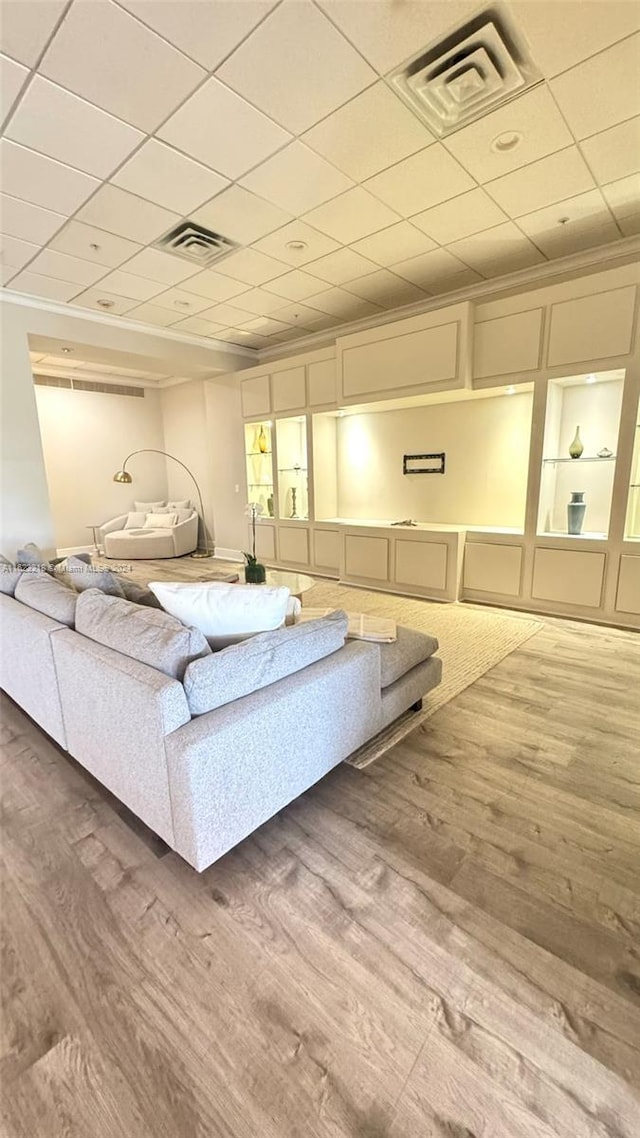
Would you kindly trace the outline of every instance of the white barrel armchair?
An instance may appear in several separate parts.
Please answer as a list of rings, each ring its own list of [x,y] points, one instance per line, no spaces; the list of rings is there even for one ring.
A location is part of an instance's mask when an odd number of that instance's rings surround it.
[[[191,553],[197,549],[199,516],[196,509],[177,511],[178,519],[175,525],[158,528],[145,524],[139,525],[131,524],[131,514],[123,514],[102,525],[99,532],[106,557],[119,560],[174,558]]]

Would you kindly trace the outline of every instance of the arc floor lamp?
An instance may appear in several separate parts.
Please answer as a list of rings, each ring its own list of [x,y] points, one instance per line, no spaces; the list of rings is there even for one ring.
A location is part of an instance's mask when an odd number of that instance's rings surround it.
[[[158,454],[173,460],[185,470],[192,480],[196,489],[198,497],[200,519],[203,536],[203,543],[198,542],[198,548],[191,556],[195,558],[207,558],[213,556],[213,552],[209,548],[208,543],[202,497],[199,485],[192,472],[183,462],[167,452],[152,448],[144,448],[129,454],[124,461],[121,469],[114,474],[113,482],[124,484],[131,484],[133,480],[132,476],[126,469],[127,464],[131,458],[143,453],[151,453]]]

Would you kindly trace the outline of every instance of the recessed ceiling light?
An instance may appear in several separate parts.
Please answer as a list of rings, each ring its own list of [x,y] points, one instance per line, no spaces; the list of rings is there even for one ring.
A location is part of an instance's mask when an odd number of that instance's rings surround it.
[[[174,300],[174,306],[179,307],[177,308],[187,309],[191,307],[191,303],[183,300]]]
[[[515,394],[515,388],[512,384],[506,388],[506,393],[507,395],[511,395]]]
[[[110,309],[114,307],[115,302],[112,300],[101,298],[96,301],[97,305],[104,309]]]
[[[490,147],[492,151],[499,154],[512,152],[520,145],[523,139],[523,135],[515,130],[498,134],[491,142]]]
[[[308,247],[307,242],[300,240],[294,240],[287,242],[285,247],[290,250],[296,252],[301,251],[305,251]]]
[[[70,354],[72,350],[68,347],[62,347],[61,351],[62,351],[63,354]]]
[[[597,382],[597,376],[594,374],[590,374],[586,376],[586,383],[589,384],[593,384]]]

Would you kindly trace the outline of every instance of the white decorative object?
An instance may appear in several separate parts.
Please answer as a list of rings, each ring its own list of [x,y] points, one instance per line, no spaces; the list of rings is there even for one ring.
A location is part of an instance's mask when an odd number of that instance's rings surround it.
[[[186,583],[150,582],[149,587],[165,610],[189,626],[200,629],[214,647],[222,647],[263,631],[273,630],[284,624],[291,591],[285,587],[260,586],[211,582]]]

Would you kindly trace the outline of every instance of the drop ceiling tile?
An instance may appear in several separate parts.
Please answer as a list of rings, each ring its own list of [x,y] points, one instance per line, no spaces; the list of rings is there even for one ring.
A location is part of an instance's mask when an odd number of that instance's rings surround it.
[[[637,116],[582,141],[581,150],[598,183],[602,184],[640,171],[640,116]]]
[[[302,141],[356,181],[360,182],[422,149],[434,140],[429,131],[385,83],[379,82],[336,111],[305,134]]]
[[[621,240],[617,225],[610,219],[603,227],[597,226],[588,226],[578,227],[570,232],[568,226],[565,232],[548,239],[536,238],[536,242],[544,253],[547,258],[551,260],[587,250],[597,246],[608,245],[614,240]]]
[[[572,144],[574,140],[548,89],[542,85],[512,100],[503,106],[445,139],[442,143],[479,182],[485,183]],[[502,135],[521,135],[521,140],[514,149],[503,151],[492,150],[491,143]]]
[[[299,134],[372,83],[377,78],[369,66],[310,0],[286,0],[264,21],[217,71],[221,79],[292,132]]]
[[[601,187],[603,194],[616,217],[622,218],[640,211],[640,174],[634,174],[618,180]]]
[[[281,296],[259,289],[251,289],[243,293],[239,302],[245,310],[258,316],[267,316],[272,314],[277,310],[281,308],[283,304],[283,300]]]
[[[229,276],[246,284],[257,286],[282,275],[285,267],[283,263],[256,251],[252,249],[244,249],[233,253],[219,263],[218,270],[222,275]]]
[[[320,6],[347,37],[381,74],[385,73],[463,22],[477,11],[477,4],[470,0],[449,0],[445,3],[427,3],[423,0],[383,0],[367,3],[360,0],[319,0]]]
[[[350,244],[398,221],[397,214],[362,187],[356,187],[311,211],[306,217],[306,221],[343,244]]]
[[[270,340],[266,337],[260,336],[247,332],[243,332],[235,329],[229,329],[222,333],[218,333],[210,339],[217,340],[248,348],[255,349],[267,346]]]
[[[467,266],[445,249],[437,249],[425,254],[403,261],[392,266],[392,271],[412,283],[429,291],[434,291],[434,286],[442,280],[462,272]]]
[[[0,235],[0,263],[4,266],[13,267],[15,273],[20,269],[36,255],[40,251],[40,246],[20,239],[9,236]]]
[[[579,140],[606,129],[637,114],[640,110],[640,85],[637,80],[640,66],[640,34],[636,34],[584,62],[562,75],[551,81],[551,89],[575,137]]]
[[[2,138],[0,142],[0,162],[3,191],[10,195],[65,215],[73,213],[99,185],[99,180]]]
[[[75,168],[102,178],[107,177],[135,148],[144,138],[144,133],[36,74],[19,104],[6,131],[6,136],[21,144]]]
[[[306,334],[307,330],[303,328],[297,329],[291,326],[287,331],[272,335],[269,339],[269,344],[282,343],[295,341],[300,339]]]
[[[103,266],[107,269],[117,267],[141,250],[140,245],[91,226],[72,220],[62,227],[50,242],[50,248]]]
[[[274,318],[293,327],[308,328],[314,328],[323,325],[327,319],[326,314],[302,304],[290,304],[276,310],[273,314]]]
[[[18,95],[29,73],[29,69],[7,57],[0,55],[0,121],[5,118]]]
[[[265,286],[266,290],[291,301],[303,300],[307,297],[321,290],[322,286],[322,281],[315,277],[300,270],[293,270],[273,280]]]
[[[607,0],[603,3],[590,3],[581,8],[578,15],[574,0],[544,0],[533,3],[528,0],[511,1],[510,7],[515,18],[526,34],[533,58],[545,76],[550,77],[563,72],[637,30],[640,25],[640,6],[625,0]]]
[[[205,313],[205,317],[219,323],[232,327],[238,327],[243,325],[255,318],[255,313],[251,313],[233,305],[222,304],[208,308]]]
[[[518,225],[547,257],[556,257],[568,254],[589,246],[619,239],[619,232],[600,190],[595,189],[557,204],[538,210],[518,219]],[[561,216],[570,219],[564,224],[558,223]]]
[[[483,278],[476,272],[469,268],[465,268],[462,272],[433,281],[430,287],[430,291],[435,295],[439,295],[451,293],[478,283],[482,282]]]
[[[224,276],[212,270],[205,270],[187,280],[183,286],[183,290],[206,298],[210,301],[223,302],[248,291],[249,286]]]
[[[164,286],[176,285],[197,274],[199,270],[194,264],[190,264],[185,260],[156,249],[149,248],[141,251],[125,264],[126,272],[160,283]]]
[[[634,236],[640,233],[640,212],[635,214],[619,218],[618,223],[620,229],[625,236]]]
[[[146,323],[162,327],[166,327],[177,323],[182,319],[177,309],[172,310],[163,308],[151,303],[144,303],[135,307],[129,311],[130,318]]]
[[[508,222],[451,244],[448,249],[461,260],[484,276],[490,277],[523,269],[544,260],[543,256],[522,233],[514,223]]]
[[[414,216],[412,222],[440,244],[444,245],[500,223],[506,220],[504,213],[481,188],[476,188],[452,199]]]
[[[30,266],[30,270],[43,276],[50,276],[69,283],[74,282],[85,287],[91,285],[104,276],[107,270],[103,266],[55,251],[47,248],[37,256]]]
[[[263,161],[291,139],[289,134],[213,77],[177,110],[158,132],[159,137],[228,177],[234,179],[239,177],[252,167]]]
[[[207,227],[241,245],[247,245],[283,226],[292,219],[290,215],[271,203],[238,185],[233,185],[221,193],[210,202],[192,214],[192,218],[197,224]]]
[[[206,72],[109,0],[74,0],[39,68],[43,75],[142,130],[153,131],[205,77]]]
[[[179,318],[183,319],[190,315],[196,315],[210,307],[210,301],[187,292],[183,289],[173,287],[157,295],[153,299],[154,305],[175,312]]]
[[[429,251],[437,247],[433,240],[414,226],[413,222],[402,221],[363,239],[353,244],[353,250],[379,265],[384,267]]]
[[[385,269],[380,269],[355,280],[350,281],[346,287],[348,291],[353,293],[363,299],[368,300],[385,308],[393,308],[417,302],[425,299],[425,292],[415,285]]]
[[[185,319],[182,319],[173,325],[174,330],[185,332],[192,334],[207,336],[214,336],[219,333],[225,331],[226,326],[220,323],[216,323],[200,316],[190,316]]]
[[[253,171],[243,179],[243,185],[259,194],[295,215],[305,212],[349,189],[353,184],[350,178],[329,164],[300,142],[295,141]]]
[[[152,242],[168,230],[180,220],[180,216],[144,200],[110,184],[105,184],[78,213],[77,220],[142,244],[147,244]]]
[[[151,281],[122,270],[118,269],[103,278],[101,283],[108,293],[113,295],[139,301],[145,301],[149,300],[163,290],[164,285],[156,281]]]
[[[0,263],[0,284],[4,286],[8,285],[12,277],[14,277],[19,271],[13,266],[11,266]]]
[[[486,184],[486,190],[512,219],[581,193],[593,188],[595,183],[588,168],[577,147],[573,146],[555,153],[491,182]],[[501,220],[497,218],[494,224]]]
[[[19,274],[11,280],[11,289],[19,292],[64,302],[69,301],[78,293],[80,286],[76,283],[70,283],[27,271]]]
[[[254,243],[253,247],[258,251],[281,260],[293,267],[299,267],[330,253],[339,248],[338,243],[299,220],[295,220],[277,231]],[[305,249],[294,249],[288,247],[290,243],[304,243]]]
[[[29,67],[34,67],[69,0],[31,0],[27,3],[23,0],[3,0],[0,24],[0,50]]]
[[[329,315],[338,316],[344,320],[349,319],[355,319],[381,311],[380,307],[358,298],[349,292],[339,288],[333,288],[324,290],[309,298],[309,307],[315,308]]]
[[[102,289],[98,286],[84,291],[75,297],[70,303],[75,306],[113,315],[122,315],[129,312],[136,305],[136,301],[113,295]]]
[[[150,138],[140,149],[111,179],[114,184],[139,196],[182,215],[186,215],[206,201],[222,191],[229,183],[227,179],[158,140]]]
[[[45,244],[64,223],[66,218],[62,215],[10,196],[0,193],[0,222],[2,231],[9,235],[41,245]]]
[[[210,72],[241,42],[275,5],[275,0],[218,0],[214,3],[206,3],[201,0],[119,0],[122,6]]]
[[[283,322],[272,318],[264,317],[257,317],[243,325],[243,330],[252,333],[260,335],[269,336],[289,330],[289,326]]]
[[[407,217],[473,188],[475,183],[469,175],[439,143],[408,158],[365,182],[365,188],[378,197],[402,216]]]
[[[348,281],[375,271],[377,267],[375,263],[350,248],[342,248],[312,263],[309,267],[311,273],[322,280],[331,284],[340,285]]]

